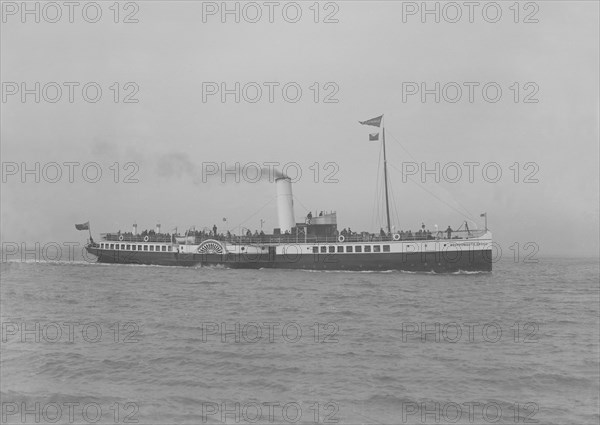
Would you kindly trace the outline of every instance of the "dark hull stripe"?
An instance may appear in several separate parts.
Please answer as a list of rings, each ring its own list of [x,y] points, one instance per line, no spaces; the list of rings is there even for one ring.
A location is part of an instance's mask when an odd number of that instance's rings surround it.
[[[98,257],[98,262],[107,263],[154,265],[171,266],[206,266],[221,265],[232,268],[252,269],[269,268],[319,270],[381,271],[392,270],[446,273],[460,271],[492,271],[492,250],[473,250],[466,252],[456,252],[446,253],[438,252],[416,253],[373,253],[351,254],[306,254],[290,256],[278,255],[256,255],[184,254],[173,252],[136,252],[109,250],[102,250],[88,246],[87,251]]]

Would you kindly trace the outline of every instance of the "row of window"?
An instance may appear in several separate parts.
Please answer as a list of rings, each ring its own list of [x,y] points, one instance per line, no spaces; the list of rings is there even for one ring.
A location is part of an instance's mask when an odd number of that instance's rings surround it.
[[[361,252],[369,253],[390,252],[390,245],[355,245],[357,246],[346,245],[344,251],[344,246],[313,246],[313,253],[331,253],[354,253],[363,253]]]
[[[363,252],[368,253],[390,252],[390,245],[357,245],[355,246],[348,245],[344,246],[313,246],[313,253],[361,253]],[[172,246],[162,245],[154,245],[144,244],[142,245],[130,244],[100,243],[102,249],[123,250],[141,251],[162,252],[172,252]]]
[[[145,244],[143,245],[127,244],[101,243],[101,248],[104,249],[125,250],[142,251],[153,251],[163,252],[172,251],[172,247],[165,245],[149,245]]]

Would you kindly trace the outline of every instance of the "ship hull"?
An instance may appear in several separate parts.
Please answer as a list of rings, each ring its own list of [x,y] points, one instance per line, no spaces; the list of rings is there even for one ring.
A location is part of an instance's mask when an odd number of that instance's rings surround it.
[[[286,269],[358,271],[380,271],[395,270],[413,272],[425,272],[448,273],[463,271],[492,271],[492,249],[469,250],[448,255],[447,252],[438,251],[407,253],[397,253],[319,254],[282,255],[261,253],[252,255],[227,253],[219,254],[209,254],[166,252],[130,252],[115,250],[98,249],[93,246],[86,249],[98,258],[98,262],[105,263],[195,267],[204,266],[220,266],[239,269],[259,269],[263,268]]]
[[[492,254],[489,250],[470,252],[458,258],[445,258],[441,252],[414,253],[345,254],[327,255],[303,255],[296,258],[288,258],[284,256],[277,256],[272,260],[266,258],[262,259],[232,258],[225,259],[220,256],[208,256],[202,264],[224,264],[232,268],[269,268],[288,269],[358,271],[385,271],[392,270],[416,272],[425,272],[448,273],[462,271],[492,271]]]
[[[200,266],[200,255],[192,254],[180,254],[176,252],[133,252],[105,249],[100,249],[93,247],[87,247],[86,250],[91,254],[97,257],[97,262],[113,264],[128,264],[149,265],[172,266],[185,266],[189,267]]]

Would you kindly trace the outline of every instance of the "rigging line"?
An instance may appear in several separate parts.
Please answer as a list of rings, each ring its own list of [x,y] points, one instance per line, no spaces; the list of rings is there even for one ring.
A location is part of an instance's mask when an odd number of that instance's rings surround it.
[[[383,184],[381,189],[380,196],[380,220],[381,226],[379,227],[387,228],[387,209],[385,208],[386,194],[386,188]],[[389,193],[389,186],[388,188],[388,195]]]
[[[377,222],[378,228],[382,221],[382,213],[383,215],[382,205],[384,201],[384,179],[382,169],[385,161],[383,154],[383,144],[380,144],[380,148],[378,161],[377,178],[377,184],[375,196],[376,196],[377,216]]]
[[[473,222],[475,215],[459,201],[457,199],[453,199],[459,207],[463,209],[463,210],[464,211],[459,213]],[[448,190],[443,187],[443,186],[436,182],[437,186],[439,187],[448,194],[452,195]],[[390,165],[403,175],[403,172],[396,167],[393,163],[390,163]],[[417,181],[410,177],[412,176],[405,176],[407,177],[413,182],[417,183],[415,182]],[[420,185],[417,186],[421,187],[425,191],[424,187]],[[429,193],[433,196],[432,192],[426,190]],[[435,197],[438,199],[440,198]]]
[[[458,200],[454,198],[454,200],[463,211],[467,213],[462,215],[467,218],[469,220],[475,223],[475,219],[476,215],[474,214],[467,208]],[[450,191],[449,191],[442,186],[440,184],[439,187],[443,189],[446,193],[451,195]]]
[[[396,216],[397,226],[400,226],[401,222],[401,217],[400,210],[397,203],[396,202],[394,198],[394,203],[396,210]]]
[[[465,209],[468,213],[468,215],[467,215],[445,201],[440,198],[436,195],[427,189],[415,180],[413,179],[409,176],[406,176],[410,179],[409,180],[416,184],[422,189],[429,193],[432,196],[452,209],[457,212],[464,217],[470,220],[474,221],[474,218],[472,214]],[[397,170],[398,171],[400,171],[395,165],[391,164],[393,168]]]
[[[395,210],[396,225],[400,226],[400,212],[397,205],[394,195],[394,190],[392,184],[392,179],[388,179],[388,184],[390,188],[390,192],[392,196],[393,208],[393,210]],[[391,134],[393,141],[397,143],[408,155],[416,161],[416,160],[408,150],[403,147],[403,146],[388,130],[388,134]]]
[[[413,155],[398,141],[392,133],[388,130],[388,135],[392,135],[391,136],[394,142],[398,144],[414,161],[417,161],[417,159],[413,157]]]
[[[275,196],[268,201],[254,213],[248,217],[248,218],[241,222],[236,226],[232,228],[228,229],[229,230],[234,230],[240,227],[256,215],[260,212],[268,205],[274,200],[278,197],[276,196]]]
[[[394,213],[393,190],[391,183],[391,179],[388,179],[388,200],[390,196],[392,198],[392,202],[390,206],[391,209],[390,222],[392,221],[393,213]],[[390,229],[391,231],[391,227],[390,225]],[[390,174],[392,173],[387,173]]]
[[[298,201],[303,208],[307,211],[311,212],[311,210],[307,208],[295,194],[294,193],[293,198],[294,200]]]
[[[437,187],[438,187],[444,191],[448,195],[452,196],[453,200],[462,211],[460,211],[454,207],[452,208],[464,217],[474,222],[475,215],[459,201],[455,198],[453,196],[450,192],[441,185],[437,183]],[[417,184],[420,188],[426,191],[439,200],[449,205],[431,192],[426,190],[425,187],[420,184],[414,179],[410,176],[407,176],[412,182]],[[397,168],[395,169],[400,171]]]
[[[377,209],[377,227],[385,227],[386,220],[385,213],[386,215],[385,204],[385,193],[386,187],[383,182],[384,178],[380,178],[380,181],[377,194],[378,198]]]
[[[378,166],[376,176],[376,182],[375,189],[373,193],[373,204],[371,220],[371,229],[376,223],[376,215],[378,215],[378,208],[379,202],[378,198],[379,180],[380,174],[381,158],[382,148],[380,144],[380,148],[378,160]]]
[[[378,205],[377,210],[377,220],[376,224],[378,228],[379,227],[383,226],[383,222],[384,218],[383,217],[384,211],[382,207],[385,201],[383,185],[380,182],[380,186],[378,187],[377,196]]]
[[[400,146],[416,163],[417,159],[399,142],[392,133],[389,132],[389,130],[388,130],[388,134],[390,134],[392,138],[392,140]],[[473,216],[473,215],[460,201],[456,200],[455,200],[459,206],[465,210],[468,214],[468,215]],[[436,184],[440,184],[438,183],[436,182]]]
[[[390,179],[389,184],[390,185],[390,189],[393,205],[393,212],[395,209],[396,217],[396,225],[399,226],[400,226],[400,219],[399,210],[395,200],[394,191],[392,184],[392,179]]]
[[[388,179],[389,196],[392,198],[391,212],[393,217],[395,209],[395,204],[394,191],[392,183],[392,179]]]

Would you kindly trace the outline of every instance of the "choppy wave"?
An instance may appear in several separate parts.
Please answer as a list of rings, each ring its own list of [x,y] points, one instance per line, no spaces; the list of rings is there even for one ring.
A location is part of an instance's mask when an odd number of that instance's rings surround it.
[[[298,423],[313,423],[316,404],[321,424],[333,409],[338,423],[397,424],[404,406],[478,402],[496,404],[512,415],[517,402],[521,409],[539,407],[533,418],[541,423],[596,423],[598,419],[598,328],[599,304],[595,264],[555,260],[534,265],[499,263],[494,273],[460,272],[453,274],[285,270],[249,270],[171,267],[88,263],[6,263],[3,267],[0,303],[3,326],[1,397],[4,402],[53,402],[98,403],[107,414],[116,402],[123,413],[128,402],[136,405],[138,423],[219,423],[222,417],[202,412],[203,407],[255,403],[298,403],[304,413]],[[492,323],[502,330],[501,338],[493,343],[496,328],[490,326],[488,336],[482,334],[483,326]],[[52,341],[53,323],[63,328],[59,342]],[[34,331],[39,323],[39,339],[21,330],[23,324]],[[256,423],[289,423],[280,417],[270,422],[264,418]],[[65,323],[76,323],[72,341]],[[514,417],[504,417],[497,423],[514,423]],[[471,335],[466,323],[479,324]],[[461,326],[461,338],[456,337],[456,323]],[[94,343],[97,327],[103,332]],[[472,423],[489,423],[480,417]]]

